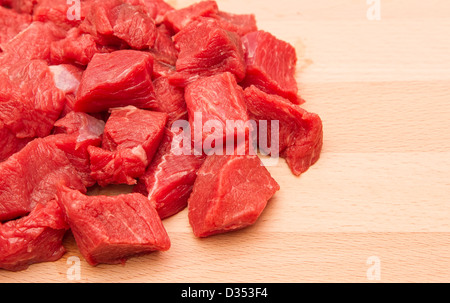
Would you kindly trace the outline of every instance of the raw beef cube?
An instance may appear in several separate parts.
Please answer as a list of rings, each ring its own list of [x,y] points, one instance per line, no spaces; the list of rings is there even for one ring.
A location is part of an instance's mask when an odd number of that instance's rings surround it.
[[[187,86],[185,90],[185,98],[189,115],[189,121],[195,143],[197,147],[201,137],[205,153],[210,148],[220,147],[220,143],[225,148],[227,140],[233,142],[236,136],[247,135],[249,129],[246,127],[241,129],[236,133],[234,126],[226,122],[231,121],[236,122],[240,121],[244,123],[249,121],[242,88],[236,82],[235,78],[232,74],[228,72],[209,77],[203,78]],[[201,120],[195,118],[201,114]],[[200,124],[196,126],[196,120]]]
[[[90,34],[84,33],[78,28],[74,28],[69,30],[66,38],[51,43],[50,52],[50,60],[52,64],[61,64],[68,63],[86,66],[92,59],[96,53],[108,53],[117,49],[109,47],[105,47],[97,44],[94,37]]]
[[[27,138],[17,138],[15,134],[8,129],[1,121],[0,123],[0,142],[2,142],[2,147],[0,150],[0,162],[1,162],[7,159],[12,155],[22,149],[26,144],[33,139]]]
[[[40,0],[9,0],[8,6],[9,6],[19,13],[29,14],[31,15],[35,6],[39,1]]]
[[[117,108],[113,109],[105,127],[102,145],[102,149],[92,147],[89,149],[91,164],[92,176],[101,186],[105,186],[109,184],[127,184],[132,185],[137,183],[135,179],[143,175],[148,165],[152,160],[163,137],[164,130],[167,120],[167,114],[138,109],[131,106],[123,108]]]
[[[175,45],[179,51],[179,56],[176,65],[177,72],[185,78],[187,83],[191,82],[199,77],[210,76],[224,72],[230,72],[234,74],[238,82],[244,79],[246,71],[245,59],[241,39],[236,33],[227,31],[220,27],[216,20],[209,18],[202,18],[192,22],[177,34],[174,38]]]
[[[280,188],[257,156],[222,156],[214,155],[208,157],[198,173],[191,196],[188,201],[189,220],[195,236],[200,237],[205,237],[216,234],[244,228],[255,223],[265,208],[268,201]]]
[[[198,156],[192,154],[185,155],[180,152],[183,146],[179,144],[180,151],[174,150],[177,148],[174,143],[176,134],[167,128],[166,133],[158,151],[146,172],[140,179],[134,190],[147,196],[156,206],[159,216],[163,219],[176,214],[185,208],[197,176],[197,172],[206,158],[202,155]]]
[[[72,18],[73,20],[68,19],[68,12],[71,7],[75,1],[59,0],[39,0],[38,4],[34,7],[33,14],[33,20],[37,21],[46,22],[52,22],[58,26],[66,30],[76,27],[80,25],[82,19],[84,19],[83,13],[86,12],[85,7],[88,5],[87,2],[80,3],[80,17],[78,21],[77,18]]]
[[[137,6],[141,6],[145,8],[146,12],[151,18],[155,20],[157,24],[161,24],[163,22],[165,14],[170,11],[172,11],[175,9],[163,0],[125,0],[126,3]]]
[[[247,103],[247,107],[251,118],[257,120],[275,120],[279,121],[279,155],[286,159],[287,163],[292,171],[297,176],[301,174],[318,161],[323,143],[323,131],[321,119],[318,115],[306,111],[299,106],[294,104],[283,98],[276,95],[269,95],[254,86],[245,89],[244,95]],[[270,137],[270,123],[268,123],[269,128],[268,134]],[[272,142],[269,136],[266,142]]]
[[[178,58],[178,52],[173,41],[172,37],[163,24],[157,28],[156,33],[156,37],[155,44],[150,51],[154,56],[155,60],[159,61],[175,66],[176,62]]]
[[[0,6],[0,49],[2,49],[2,45],[8,42],[20,32],[29,26],[32,20],[30,15],[20,14],[12,10]]]
[[[177,33],[187,26],[191,22],[198,17],[206,17],[215,15],[219,12],[217,4],[215,1],[201,1],[185,8],[179,10],[175,10],[167,12],[164,18],[164,23],[176,33]]]
[[[145,8],[141,6],[134,6],[123,2],[119,0],[96,1],[92,6],[90,11],[83,22],[80,27],[84,31],[89,33],[95,37],[97,42],[103,45],[120,45],[124,42],[132,48],[140,50],[149,48],[154,46],[156,35],[156,26],[155,22],[151,17],[147,15]]]
[[[38,203],[45,204],[53,199],[57,189],[57,185],[61,183],[80,190],[86,190],[76,170],[67,157],[65,153],[56,147],[53,143],[49,142],[47,138],[43,139],[39,138],[34,140],[26,145],[21,151],[13,155],[0,164],[0,175],[3,176],[0,180],[0,222],[17,218],[28,214]]]
[[[170,241],[166,231],[154,207],[145,196],[135,193],[116,196],[87,196],[77,191],[62,187],[58,193],[58,202],[63,209],[66,217],[81,253],[89,264],[94,266],[100,263],[114,264],[123,263],[130,257],[134,255],[147,253],[158,250],[165,251],[170,248]]]
[[[55,86],[54,77],[46,63],[40,60],[20,60],[13,64],[3,64],[0,68],[0,133],[8,137],[12,138],[9,134],[13,134],[20,141],[29,141],[36,137],[44,137],[50,134],[54,123],[58,118],[64,105],[64,93]],[[10,150],[9,154],[14,153],[14,149],[8,146]],[[5,159],[6,154],[1,158]]]
[[[29,265],[36,263],[56,261],[62,257],[65,252],[62,242],[64,236],[69,227],[65,220],[63,214],[55,199],[44,205],[38,204],[28,216],[14,221],[10,221],[0,226],[0,268],[12,271],[18,271],[27,269]]]
[[[31,60],[36,59],[40,59],[50,61],[50,46],[53,41],[59,40],[65,37],[66,33],[65,31],[57,27],[51,23],[44,23],[35,21],[9,41],[9,42],[2,45],[2,48],[5,53],[11,54],[14,59],[18,58]]]
[[[52,136],[47,137],[46,140],[54,143],[56,147],[63,151],[68,159],[76,169],[83,183],[86,187],[90,187],[96,184],[96,180],[93,179],[91,175],[90,162],[90,156],[88,150],[91,147],[96,147],[100,146],[105,124],[104,122],[84,113],[76,112],[70,112],[69,114],[55,123],[54,134],[64,134],[66,135]]]
[[[65,93],[65,98],[64,107],[62,111],[60,116],[63,117],[73,110],[73,106],[76,95],[84,70],[74,65],[68,64],[63,64],[59,65],[48,66],[50,70],[54,76],[54,80],[56,87]]]
[[[245,87],[252,85],[256,86],[267,93],[279,95],[287,99],[296,104],[300,104],[300,99],[298,96],[298,88],[295,76],[297,58],[295,48],[288,43],[280,40],[269,33],[262,31],[257,31],[245,35],[242,39],[246,53],[247,72],[246,77],[241,84]]]
[[[122,50],[107,54],[95,54],[83,75],[77,94],[74,110],[92,113],[101,112],[111,108],[124,106],[133,105],[139,108],[150,108],[155,98],[154,90],[151,77],[153,66],[153,60],[152,55],[144,52],[130,50]]]
[[[258,30],[256,20],[253,14],[246,15],[240,14],[233,14],[225,12],[220,11],[215,15],[211,17],[219,21],[220,26],[225,29],[229,31],[237,33],[239,36],[243,36],[251,32],[254,32]]]
[[[168,114],[168,121],[167,125],[170,127],[172,123],[178,120],[188,120],[188,116],[186,104],[184,97],[184,89],[171,85],[167,77],[161,77],[153,81],[153,83],[156,95],[156,104],[152,109],[159,112],[164,112]]]

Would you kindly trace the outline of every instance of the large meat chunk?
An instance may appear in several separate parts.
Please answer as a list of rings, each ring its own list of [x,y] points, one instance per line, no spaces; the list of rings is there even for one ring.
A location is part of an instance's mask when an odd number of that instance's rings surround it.
[[[170,11],[174,11],[174,8],[163,0],[123,0],[127,3],[132,4],[130,5],[140,6],[144,7],[147,14],[149,16],[156,21],[157,24],[161,24],[163,22],[165,14]]]
[[[0,6],[0,49],[2,49],[2,45],[8,42],[20,32],[29,26],[32,20],[30,15],[20,14],[12,10]]]
[[[33,210],[36,205],[40,203],[44,205],[53,199],[57,189],[57,185],[61,183],[80,190],[86,190],[76,170],[67,157],[66,154],[46,139],[35,139],[24,147],[21,151],[15,154],[0,164],[0,175],[3,176],[0,180],[0,222],[26,215]]]
[[[276,95],[269,95],[253,86],[246,89],[244,93],[251,119],[271,121],[274,120],[279,121],[279,133],[278,137],[279,145],[279,155],[285,158],[291,170],[295,175],[299,175],[306,171],[309,167],[317,162],[319,158],[323,143],[323,133],[322,122],[319,116],[309,112],[283,98]],[[270,124],[268,124],[268,137],[267,142],[271,142],[270,133],[271,135]],[[259,148],[266,149],[265,145]],[[270,151],[264,150],[268,153]]]
[[[111,110],[111,114],[106,124],[102,144],[102,148],[91,147],[89,149],[91,164],[92,176],[101,186],[105,186],[109,184],[135,184],[137,178],[143,175],[148,165],[153,158],[163,137],[164,130],[167,120],[167,114],[138,109],[131,106],[121,108],[116,108]]]
[[[105,111],[111,108],[133,105],[139,108],[150,108],[155,97],[152,81],[153,58],[150,54],[138,51],[130,50],[121,50],[108,54],[95,54],[83,75],[82,80],[77,93],[77,99],[74,106],[75,111],[80,111],[93,113]]]
[[[222,156],[214,155],[208,157],[198,173],[191,196],[188,201],[189,221],[196,237],[205,237],[234,230],[241,229],[255,223],[265,208],[268,201],[280,188],[257,156]]]
[[[163,112],[167,113],[169,117],[168,120],[168,127],[174,122],[178,120],[188,120],[188,114],[186,104],[184,97],[184,89],[171,85],[167,77],[160,77],[152,82],[153,83],[156,95],[156,101],[154,107],[152,107],[152,110]]]
[[[182,9],[174,10],[167,12],[164,18],[164,23],[176,33],[177,33],[187,26],[192,21],[199,17],[206,17],[215,15],[219,12],[217,4],[215,1],[202,1]]]
[[[56,261],[61,258],[65,251],[62,242],[64,236],[69,227],[65,220],[63,214],[55,199],[44,205],[38,204],[28,216],[14,221],[10,221],[0,226],[0,268],[12,271],[17,271],[26,269],[30,265],[35,263]]]
[[[64,93],[56,87],[54,77],[46,63],[40,60],[20,60],[13,64],[4,63],[0,68],[0,136],[11,143],[6,149],[8,152],[2,150],[0,161],[4,160],[9,156],[23,147],[23,143],[27,142],[36,137],[44,137],[50,134],[52,128],[54,123],[58,118],[64,106]]]
[[[115,197],[103,196],[89,197],[77,191],[62,187],[58,193],[58,202],[63,209],[80,251],[88,263],[94,266],[100,263],[114,264],[123,263],[131,256],[138,254],[148,253],[156,250],[165,251],[170,248],[170,241],[166,231],[154,207],[145,196],[136,193],[116,196]]]
[[[174,38],[175,45],[179,51],[179,56],[176,63],[177,75],[172,81],[180,85],[192,82],[200,77],[210,76],[224,72],[231,72],[236,78],[238,82],[244,79],[246,71],[244,52],[242,46],[242,42],[238,34],[226,30],[221,27],[216,20],[209,18],[202,18],[192,22],[178,33]]]
[[[66,30],[79,26],[84,19],[86,14],[90,8],[90,1],[84,1],[79,4],[80,11],[72,11],[80,14],[77,16],[73,15],[68,17],[71,12],[71,8],[72,8],[76,5],[76,1],[58,0],[39,0],[33,11],[33,20],[37,21],[46,22],[52,22],[58,26]]]
[[[229,31],[237,33],[239,36],[243,36],[247,34],[258,30],[255,17],[253,14],[246,15],[244,14],[235,14],[219,11],[216,15],[210,16],[218,21],[219,21],[220,26],[225,29]]]
[[[197,176],[197,172],[206,158],[202,155],[198,156],[193,153],[190,145],[188,149],[192,152],[188,154],[182,154],[183,147],[182,143],[176,141],[178,135],[167,128],[164,138],[155,157],[145,173],[140,179],[134,190],[147,196],[156,206],[159,216],[163,219],[176,214],[182,210],[187,206],[187,201],[192,191],[193,186]]]
[[[80,27],[84,31],[94,36],[97,42],[103,45],[116,45],[120,46],[122,41],[134,49],[142,50],[154,46],[156,35],[156,25],[154,20],[147,13],[145,7],[131,5],[120,0],[98,0],[91,5],[91,9]]]
[[[243,95],[243,90],[236,82],[235,77],[230,73],[223,73],[214,76],[203,78],[187,86],[185,90],[185,98],[189,114],[189,121],[195,142],[197,147],[201,139],[203,148],[207,153],[210,148],[225,147],[227,141],[234,142],[235,137],[245,134],[249,131],[247,127],[235,130],[235,125],[228,123],[241,121],[243,125],[248,121],[247,109]]]
[[[247,74],[245,79],[241,84],[245,87],[252,85],[256,86],[260,89],[270,94],[277,94],[287,99],[296,104],[300,104],[300,99],[298,96],[298,88],[295,76],[297,58],[295,48],[288,43],[278,39],[271,34],[263,31],[257,31],[245,35],[242,39],[246,53]]]
[[[26,60],[41,59],[50,62],[50,53],[51,43],[59,40],[65,37],[66,33],[65,31],[59,28],[52,23],[44,23],[35,21],[9,41],[1,46],[4,52],[11,55],[11,59],[28,59]]]

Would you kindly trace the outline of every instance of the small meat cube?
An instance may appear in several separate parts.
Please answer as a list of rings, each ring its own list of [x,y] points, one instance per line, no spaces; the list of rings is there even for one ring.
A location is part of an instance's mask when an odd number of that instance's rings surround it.
[[[130,50],[122,50],[107,54],[95,54],[83,75],[77,94],[77,99],[74,105],[74,110],[92,113],[102,112],[111,108],[133,105],[139,108],[151,108],[152,103],[155,99],[154,90],[151,77],[153,66],[153,60],[152,55],[144,52]]]
[[[187,26],[192,21],[201,16],[206,17],[215,15],[219,12],[217,4],[215,1],[201,1],[185,8],[177,10],[174,10],[167,12],[164,18],[164,23],[176,33],[177,33]]]
[[[241,85],[245,87],[253,85],[270,94],[276,94],[288,99],[293,103],[300,104],[301,100],[298,96],[298,86],[295,77],[297,58],[295,48],[288,43],[278,39],[271,34],[263,31],[257,31],[245,35],[242,39],[246,53],[247,74]]]
[[[201,138],[202,145],[205,152],[210,148],[214,148],[220,146],[225,147],[227,142],[234,139],[238,136],[242,135],[246,136],[249,130],[247,127],[239,129],[236,134],[235,125],[226,122],[228,121],[245,123],[249,120],[242,89],[236,82],[235,76],[228,72],[204,78],[192,83],[185,88],[185,98],[189,114],[189,121],[195,142],[197,147],[199,143],[197,138]],[[197,118],[200,114],[201,114],[201,120]]]
[[[227,72],[232,72],[239,83],[245,77],[246,69],[244,54],[240,37],[236,33],[227,31],[220,27],[216,20],[209,18],[202,18],[192,22],[177,34],[174,38],[175,44],[180,53],[176,64],[176,68],[178,73],[177,77],[181,77],[181,80],[173,79],[174,82],[180,82],[180,87],[185,83],[189,83],[201,77],[210,76],[220,73]]]
[[[31,264],[43,262],[50,262],[58,260],[64,255],[65,251],[62,242],[64,236],[69,227],[65,220],[63,214],[55,199],[44,205],[38,204],[31,213],[27,216],[17,220],[8,222],[0,226],[0,268],[12,271],[18,271],[27,269]]]
[[[156,250],[165,251],[170,248],[170,240],[164,227],[154,207],[146,197],[137,193],[114,196],[86,196],[78,191],[63,187],[59,190],[57,199],[64,212],[81,253],[89,264],[94,266],[100,263],[113,264],[124,263],[129,257],[140,254],[149,253]]]
[[[153,83],[156,95],[156,105],[151,109],[159,112],[163,112],[167,113],[169,117],[168,122],[168,127],[174,122],[178,120],[187,120],[188,116],[186,104],[184,97],[184,89],[171,85],[167,77],[160,77],[152,82]]]
[[[220,11],[215,15],[210,17],[219,21],[220,26],[225,29],[229,31],[237,33],[239,36],[243,36],[251,32],[254,32],[258,30],[256,20],[253,14],[246,15],[242,14],[235,14]]]
[[[274,120],[279,121],[279,155],[286,159],[287,163],[294,174],[298,176],[308,170],[310,166],[316,163],[319,159],[323,143],[323,131],[322,122],[319,116],[309,112],[283,98],[276,95],[270,95],[253,86],[246,89],[244,93],[250,117],[258,121],[263,120],[270,121]],[[269,126],[268,136],[272,133]],[[268,147],[260,146],[263,150]],[[272,140],[268,137],[267,142]]]
[[[191,196],[188,201],[189,219],[190,224],[196,237],[205,237],[244,228],[255,223],[265,208],[268,201],[280,188],[257,156],[225,156],[213,155],[208,157],[198,173]]]
[[[137,183],[135,179],[143,175],[148,165],[152,160],[163,137],[165,127],[167,120],[167,114],[138,109],[131,106],[122,108],[118,108],[111,110],[111,114],[106,124],[101,149],[92,147],[89,150],[91,163],[92,177],[102,186],[106,186],[110,184],[127,184],[132,185]]]

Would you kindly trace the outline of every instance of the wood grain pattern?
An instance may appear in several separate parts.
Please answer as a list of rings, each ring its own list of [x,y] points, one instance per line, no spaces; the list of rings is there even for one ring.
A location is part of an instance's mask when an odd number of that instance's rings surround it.
[[[0,282],[69,282],[67,272],[72,264],[67,259],[75,255],[81,258],[81,282],[368,282],[369,257],[374,256],[380,259],[381,282],[449,282],[450,275],[450,41],[447,37],[450,30],[450,2],[443,0],[424,1],[398,0],[381,0],[381,21],[368,21],[366,15],[368,6],[364,0],[317,1],[295,0],[268,1],[264,0],[218,0],[221,10],[239,13],[255,13],[260,27],[293,44],[297,49],[299,57],[298,78],[306,109],[318,113],[324,121],[325,141],[321,160],[299,179],[291,175],[284,161],[269,169],[282,188],[270,202],[259,221],[253,226],[241,231],[200,240],[192,236],[185,211],[164,221],[173,243],[170,251],[131,259],[123,266],[106,266],[90,267],[81,257],[71,236],[64,241],[68,252],[59,262],[33,265],[26,271],[15,273],[0,271]],[[196,1],[168,1],[177,7],[183,7]]]

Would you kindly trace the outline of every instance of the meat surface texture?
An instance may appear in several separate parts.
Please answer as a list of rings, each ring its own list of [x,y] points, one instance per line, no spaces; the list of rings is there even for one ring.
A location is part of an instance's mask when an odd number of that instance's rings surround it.
[[[91,175],[102,187],[111,184],[127,184],[131,185],[136,184],[136,179],[144,174],[147,167],[153,158],[163,137],[164,130],[167,120],[167,114],[142,110],[132,106],[121,108],[116,108],[111,110],[111,114],[106,124],[102,144],[102,148],[94,147],[89,147],[92,174]]]
[[[20,14],[10,9],[5,8],[0,6],[0,49],[2,49],[2,45],[7,43],[19,33],[26,28],[27,28],[32,21],[31,15]]]
[[[116,196],[115,197],[101,196],[92,197],[84,195],[78,191],[72,190],[64,187],[59,190],[57,199],[64,212],[81,253],[89,264],[94,265],[101,263],[113,264],[124,263],[127,258],[134,255],[147,253],[158,250],[165,251],[170,248],[170,241],[166,231],[154,207],[145,196],[136,193]]]
[[[182,142],[177,141],[177,134],[166,128],[166,130],[164,138],[154,159],[143,176],[139,178],[139,181],[134,191],[144,194],[154,203],[159,215],[163,219],[174,215],[186,208],[188,199],[192,191],[193,186],[197,176],[197,172],[206,158],[202,155],[195,155],[192,151],[192,146],[188,146],[189,153],[184,155],[181,151],[184,147]]]
[[[280,188],[276,181],[272,178],[257,156],[224,156],[214,155],[208,157],[198,173],[191,196],[188,201],[189,221],[196,237],[207,237],[215,234],[222,233],[244,228],[255,223],[265,208],[268,201]]]
[[[300,99],[298,96],[298,88],[295,76],[297,58],[295,48],[288,43],[278,39],[271,34],[263,31],[256,31],[245,35],[242,39],[246,53],[247,72],[244,80],[241,84],[245,87],[253,85],[266,92],[272,94],[277,94],[287,99],[296,104],[300,104]]]
[[[63,238],[69,227],[65,220],[62,212],[55,199],[44,205],[38,204],[29,215],[20,219],[14,221],[10,221],[0,226],[0,268],[6,269],[12,271],[26,270],[32,264],[37,263],[55,261],[61,258],[66,251],[62,244]]]
[[[143,52],[131,50],[121,50],[108,54],[95,54],[84,73],[77,93],[77,97],[74,110],[79,111],[95,113],[107,110],[111,108],[133,105],[139,108],[150,108],[155,97],[152,79],[153,59],[150,54]]]
[[[279,155],[285,158],[292,172],[297,176],[307,171],[311,165],[315,164],[319,158],[323,143],[323,128],[321,118],[317,115],[309,112],[283,98],[276,95],[270,95],[265,93],[254,86],[252,86],[246,89],[244,93],[248,110],[252,119],[258,121],[263,120],[270,121],[274,120],[279,122],[279,132],[278,136],[279,146]],[[270,133],[270,123],[267,142],[271,142]]]

